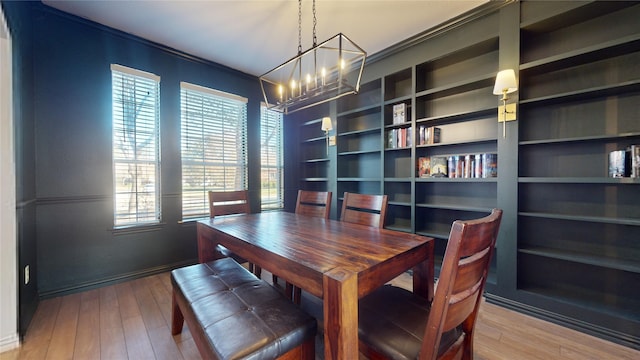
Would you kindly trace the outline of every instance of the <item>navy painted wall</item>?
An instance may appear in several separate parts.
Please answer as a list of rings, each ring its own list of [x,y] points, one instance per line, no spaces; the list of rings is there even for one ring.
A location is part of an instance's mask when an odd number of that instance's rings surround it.
[[[181,223],[180,100],[180,80],[248,97],[249,183],[254,211],[259,211],[259,108],[261,96],[258,78],[183,54],[57,11],[39,3],[3,2],[10,24],[18,24],[31,30],[15,34],[14,41],[22,57],[14,67],[23,69],[17,78],[25,80],[25,86],[17,86],[17,128],[26,134],[17,134],[17,155],[26,159],[20,162],[18,174],[19,201],[34,202],[34,242],[21,242],[20,254],[37,253],[32,269],[40,297],[48,297],[86,289],[122,279],[144,275],[196,261],[195,223]],[[139,231],[113,231],[111,139],[111,66],[112,62],[160,75],[161,121],[162,224]]]

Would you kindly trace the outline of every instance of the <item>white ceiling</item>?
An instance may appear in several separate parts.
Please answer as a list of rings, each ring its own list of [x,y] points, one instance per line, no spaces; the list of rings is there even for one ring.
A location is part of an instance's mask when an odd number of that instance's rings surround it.
[[[58,9],[181,51],[208,60],[257,76],[261,75],[296,55],[298,47],[298,2],[294,0],[140,0],[117,1],[97,0],[91,1],[43,0],[44,4]],[[483,4],[489,0],[316,0],[317,41],[321,42],[341,32],[365,50],[369,56],[374,54]],[[302,51],[312,47],[312,0],[302,0]]]

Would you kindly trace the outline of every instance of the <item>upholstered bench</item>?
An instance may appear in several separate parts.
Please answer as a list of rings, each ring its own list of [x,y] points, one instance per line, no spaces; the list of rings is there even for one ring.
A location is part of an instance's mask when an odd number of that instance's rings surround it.
[[[317,324],[316,320],[302,310],[269,284],[260,279],[229,257],[218,260],[173,270],[171,274],[173,289],[172,324],[172,334],[176,335],[181,331],[185,320],[201,355],[205,359],[314,359]]]

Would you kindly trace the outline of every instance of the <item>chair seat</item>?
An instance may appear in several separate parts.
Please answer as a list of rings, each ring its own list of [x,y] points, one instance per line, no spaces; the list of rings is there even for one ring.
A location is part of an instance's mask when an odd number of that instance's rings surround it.
[[[377,351],[392,359],[402,359],[413,360],[417,359],[421,348],[430,309],[430,304],[427,300],[404,289],[390,285],[386,285],[362,299],[359,304],[359,338]],[[458,327],[448,332],[443,333],[437,354],[441,354],[451,346],[463,333]]]

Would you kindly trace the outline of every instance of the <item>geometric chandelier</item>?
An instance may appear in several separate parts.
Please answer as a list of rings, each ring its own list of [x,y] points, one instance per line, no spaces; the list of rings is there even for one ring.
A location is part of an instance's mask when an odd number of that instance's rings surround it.
[[[366,52],[342,33],[338,34],[318,45],[316,38],[316,23],[315,0],[313,2],[313,46],[304,52],[301,51],[301,0],[299,0],[298,17],[298,55],[259,77],[265,102],[270,109],[288,114],[336,99],[359,91],[360,83],[366,57]]]

